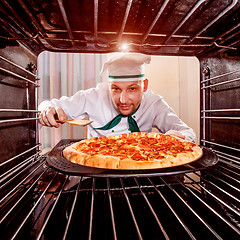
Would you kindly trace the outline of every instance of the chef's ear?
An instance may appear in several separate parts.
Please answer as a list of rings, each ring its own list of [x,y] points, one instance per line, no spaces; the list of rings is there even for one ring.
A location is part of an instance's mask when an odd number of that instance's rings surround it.
[[[148,88],[148,79],[145,79],[144,82],[144,87],[143,91],[146,92]]]

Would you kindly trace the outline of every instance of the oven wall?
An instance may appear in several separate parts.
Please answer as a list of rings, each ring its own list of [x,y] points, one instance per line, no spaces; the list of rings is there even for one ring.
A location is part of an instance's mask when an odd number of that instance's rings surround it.
[[[22,77],[35,83],[35,77],[29,71],[25,71],[21,68],[27,69],[31,63],[36,65],[36,61],[37,57],[23,46],[19,45],[20,46],[10,46],[0,49],[0,64],[1,68],[0,73],[0,134],[0,163],[9,160],[9,164],[4,165],[4,168],[10,168],[11,166],[16,164],[13,157],[27,151],[36,145],[36,120],[25,120],[28,118],[36,118],[36,112],[27,112],[23,110],[32,110],[36,109],[35,92],[36,85],[20,78]],[[33,154],[33,151],[28,152],[29,156]],[[26,158],[27,155],[23,156]],[[21,121],[20,119],[25,119]]]
[[[201,137],[203,144],[205,140],[211,142],[210,146],[223,151],[240,155],[239,152],[229,148],[233,148],[240,149],[240,127],[239,120],[240,114],[239,110],[240,106],[240,80],[239,82],[240,74],[240,58],[237,56],[231,56],[223,55],[222,58],[215,57],[203,58],[200,59],[201,64],[201,73],[203,73],[207,67],[209,70],[209,74],[207,75],[202,74],[201,81],[206,80],[210,78],[211,80],[205,82],[205,86],[202,83],[201,88],[205,87],[205,94],[203,88],[201,91],[201,110],[213,110],[209,114],[207,111],[205,121],[202,112],[201,125]],[[218,84],[218,85],[210,87],[208,86]],[[223,146],[219,146],[214,143],[216,143]],[[214,111],[216,110],[222,110],[220,111]],[[207,142],[206,145],[210,145]]]

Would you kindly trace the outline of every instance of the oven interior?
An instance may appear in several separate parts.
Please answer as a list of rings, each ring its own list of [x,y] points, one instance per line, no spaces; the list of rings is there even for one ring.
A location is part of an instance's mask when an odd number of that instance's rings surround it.
[[[128,0],[118,1],[114,0],[98,1],[68,1],[60,0],[42,1],[18,0],[14,1],[2,0],[0,4],[0,106],[0,207],[0,230],[2,239],[73,239],[78,236],[83,239],[240,239],[240,201],[239,196],[240,174],[240,89],[240,20],[240,3],[236,0],[194,0],[182,1],[164,0],[156,1],[148,0],[138,1]],[[47,164],[47,155],[41,153],[37,125],[37,89],[41,81],[37,75],[37,56],[44,50],[60,52],[105,53],[121,51],[122,43],[128,46],[128,51],[153,55],[182,56],[195,56],[200,60],[201,118],[201,145],[212,149],[219,158],[218,164],[214,167],[179,175],[158,176],[88,177],[63,174]]]

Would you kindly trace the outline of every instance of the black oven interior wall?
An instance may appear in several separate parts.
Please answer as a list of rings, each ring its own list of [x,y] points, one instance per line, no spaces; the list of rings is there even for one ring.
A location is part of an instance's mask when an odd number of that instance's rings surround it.
[[[38,141],[37,137],[36,106],[36,88],[38,87],[38,83],[36,80],[35,69],[37,62],[37,56],[21,44],[17,46],[8,46],[0,50],[0,137],[0,152],[1,172],[5,172],[18,164],[36,152]]]
[[[222,57],[204,57],[200,59],[201,63],[201,96],[201,144],[211,147],[217,151],[232,155],[236,158],[239,157],[240,141],[240,126],[239,122],[240,116],[240,80],[239,82],[240,74],[240,65],[239,56],[229,56],[223,53]]]

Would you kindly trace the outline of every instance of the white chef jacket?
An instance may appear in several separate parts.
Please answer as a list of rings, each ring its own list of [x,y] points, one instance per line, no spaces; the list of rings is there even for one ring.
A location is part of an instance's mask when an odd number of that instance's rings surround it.
[[[93,122],[88,127],[88,138],[94,137],[118,135],[130,132],[127,118],[122,118],[119,124],[108,130],[99,130],[94,128],[102,127],[119,114],[118,110],[114,106],[110,95],[108,83],[101,83],[96,86],[98,87],[85,90],[81,90],[72,96],[68,97],[64,96],[59,99],[53,99],[50,101],[43,101],[39,106],[40,111],[49,106],[58,106],[62,108],[68,117],[68,119],[82,119],[86,117]],[[152,128],[156,128],[163,134],[169,130],[175,130],[180,132],[184,135],[186,140],[192,141],[196,142],[196,137],[194,131],[184,123],[168,105],[161,96],[155,94],[149,89],[143,93],[143,97],[139,108],[132,116],[136,121],[141,132],[151,132]]]

